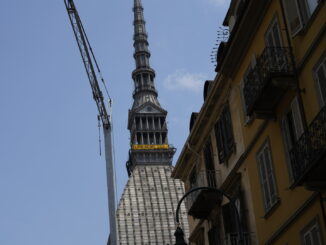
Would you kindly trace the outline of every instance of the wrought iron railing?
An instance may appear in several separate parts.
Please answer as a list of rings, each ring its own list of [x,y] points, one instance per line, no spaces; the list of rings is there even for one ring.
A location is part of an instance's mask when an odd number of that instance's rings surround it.
[[[255,244],[254,242],[254,238],[253,233],[245,232],[242,233],[242,236],[240,236],[240,233],[236,232],[234,233],[229,233],[225,234],[223,245],[250,245]]]
[[[208,171],[200,171],[200,172],[196,174],[196,177],[194,183],[191,183],[191,189],[198,187],[212,187],[216,188],[217,187],[218,173],[219,172],[210,170],[212,171],[206,170]],[[195,191],[185,198],[185,203],[187,210],[189,210],[198,197],[201,191]]]
[[[292,61],[291,62],[290,50],[289,48],[281,47],[266,47],[261,55],[257,59],[256,65],[249,72],[247,76],[244,80],[244,95],[247,112],[251,111],[255,102],[256,102],[262,91],[265,87],[270,81],[273,76],[291,75],[294,71],[294,67]]]
[[[303,134],[290,151],[290,157],[291,161],[293,178],[295,182],[299,180],[310,168],[312,166],[326,153],[326,106],[324,106],[317,115],[311,123],[308,128]]]

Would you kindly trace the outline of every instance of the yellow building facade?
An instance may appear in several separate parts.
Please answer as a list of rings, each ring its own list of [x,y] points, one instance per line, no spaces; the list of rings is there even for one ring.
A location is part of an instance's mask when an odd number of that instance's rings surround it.
[[[325,1],[311,0],[232,0],[223,24],[229,27],[230,35],[228,42],[221,44],[217,53],[217,75],[213,81],[206,81],[204,91],[204,103],[199,113],[193,113],[190,124],[190,133],[180,155],[172,175],[185,183],[186,191],[201,186],[207,186],[218,189],[234,198],[231,203],[227,198],[211,190],[200,190],[192,193],[185,199],[190,223],[190,235],[189,240],[191,244],[238,244],[239,237],[243,240],[242,244],[309,245],[319,245],[326,244],[326,78],[326,10]],[[236,209],[241,218],[241,230],[239,230]]]

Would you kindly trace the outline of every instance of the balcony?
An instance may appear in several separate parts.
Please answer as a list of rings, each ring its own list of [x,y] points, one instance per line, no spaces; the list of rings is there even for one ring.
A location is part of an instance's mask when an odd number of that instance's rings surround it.
[[[224,241],[220,244],[227,245],[240,245],[238,244],[245,245],[249,245],[256,244],[255,242],[254,235],[253,233],[245,232],[242,233],[242,241],[240,244],[240,234],[236,232],[237,233],[229,233],[225,234]]]
[[[296,143],[290,152],[290,156],[294,181],[295,185],[302,185],[304,182],[306,186],[313,188],[326,188],[326,166],[325,162],[326,158],[326,105],[320,111],[300,138]]]
[[[188,211],[188,215],[192,216],[198,219],[205,219],[210,213],[213,208],[218,205],[221,200],[221,196],[220,196],[215,192],[211,190],[199,190],[192,193],[187,197],[185,201],[186,207]],[[191,189],[198,187],[212,187],[217,188],[217,171],[201,171],[195,175],[192,181]]]
[[[279,101],[285,92],[289,89],[295,87],[294,72],[294,67],[291,60],[290,51],[288,48],[274,47],[266,47],[260,57],[257,58],[257,63],[254,68],[251,69],[244,81],[244,94],[246,110],[248,115],[255,113],[258,118],[267,118],[273,116],[273,112]]]

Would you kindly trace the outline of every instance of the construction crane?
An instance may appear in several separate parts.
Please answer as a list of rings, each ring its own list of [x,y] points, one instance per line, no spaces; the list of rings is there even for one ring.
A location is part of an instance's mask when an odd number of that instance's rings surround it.
[[[112,130],[111,118],[105,105],[103,94],[98,83],[97,73],[99,74],[101,80],[105,86],[104,80],[101,74],[98,64],[86,34],[84,28],[73,0],[64,0],[66,8],[73,30],[79,49],[86,71],[89,80],[93,95],[95,101],[99,112],[98,118],[102,122],[104,138],[105,153],[107,177],[108,198],[109,214],[110,234],[108,244],[113,245],[118,245],[116,223],[116,214],[115,179],[113,157]],[[97,69],[96,74],[94,67],[94,63]],[[105,90],[110,99],[106,86]],[[109,103],[111,105],[111,98]]]

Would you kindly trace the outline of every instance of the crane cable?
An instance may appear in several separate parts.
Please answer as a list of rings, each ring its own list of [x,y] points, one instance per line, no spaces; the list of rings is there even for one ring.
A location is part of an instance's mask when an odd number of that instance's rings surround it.
[[[101,120],[99,115],[97,116],[98,120],[98,124],[99,136],[99,155],[101,156],[102,155],[101,142],[102,142],[101,137]]]
[[[88,46],[91,53],[91,54],[96,66],[98,74],[104,86],[104,88],[109,99],[109,101],[111,101],[111,97],[110,96],[106,85],[100,69],[98,63],[96,59],[91,45],[90,44],[88,37],[83,26],[82,22],[80,20],[80,26],[81,24],[82,31],[84,35]],[[78,18],[80,19],[79,15]]]

